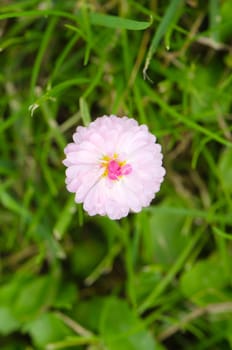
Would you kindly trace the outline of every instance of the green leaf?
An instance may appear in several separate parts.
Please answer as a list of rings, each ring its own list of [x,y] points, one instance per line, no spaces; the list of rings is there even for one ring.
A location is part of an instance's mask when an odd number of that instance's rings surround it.
[[[220,33],[220,37],[221,41],[225,41],[230,39],[231,38],[232,24],[232,4],[231,0],[224,0],[221,4],[220,9],[220,13],[219,15],[221,20],[219,24],[218,25],[218,29]]]
[[[219,42],[220,37],[219,34],[218,22],[219,22],[220,1],[218,0],[210,0],[209,5],[209,21],[211,33],[210,32],[212,39],[213,39],[217,42]]]
[[[31,318],[35,317],[35,315],[39,313],[45,305],[49,305],[51,302],[50,298],[53,293],[55,285],[53,280],[52,280],[51,276],[44,276],[42,277],[37,277],[30,280],[22,286],[22,287],[18,292],[17,298],[15,302],[14,308],[14,312],[18,319],[24,322]]]
[[[70,337],[70,335],[67,339],[53,343],[49,343],[46,347],[46,350],[66,349],[74,348],[74,346],[76,350],[81,350],[84,348],[78,346],[85,345],[91,345],[91,347],[88,347],[88,349],[95,350],[102,350],[102,349],[101,345],[96,347],[94,345],[92,346],[92,344],[98,343],[99,342],[98,338],[93,336],[89,337],[78,336]]]
[[[16,274],[8,283],[6,282],[5,284],[1,285],[0,292],[0,306],[11,306],[14,304],[18,297],[19,291],[22,290],[25,285],[30,277],[30,276],[27,277],[23,275],[18,275]]]
[[[187,70],[184,78],[179,77],[179,83],[182,89],[185,87],[189,94],[191,110],[195,120],[209,122],[211,123],[215,121],[215,113],[221,115],[228,113],[230,107],[231,97],[231,90],[229,86],[224,92],[220,85],[219,81],[222,68],[221,62],[213,61],[208,66],[206,71],[205,67],[199,64],[193,64],[190,69],[191,73],[191,79],[189,78],[190,74]]]
[[[142,322],[130,308],[126,302],[111,296],[106,302],[104,308],[102,312],[102,316],[100,322],[100,330],[106,344],[108,350],[152,350],[156,349],[154,340],[147,330],[145,328]]]
[[[161,280],[163,276],[162,270],[160,266],[156,265],[150,265],[145,267],[142,271],[136,274],[135,287],[136,285],[135,291],[136,297],[138,301],[138,304],[142,301],[148,296],[150,292]]]
[[[72,196],[70,196],[70,197],[64,205],[56,223],[55,224],[53,231],[54,236],[59,240],[62,239],[67,232],[69,226],[74,215],[76,211],[76,206],[75,204]]]
[[[215,226],[215,227],[212,228],[214,233],[220,236],[221,237],[226,238],[224,239],[232,240],[232,235],[230,234],[228,234],[223,231],[219,228]]]
[[[120,29],[135,30],[143,30],[148,28],[151,24],[151,22],[138,21],[120,17],[116,16],[98,13],[91,12],[89,15],[91,24],[96,25],[102,26],[110,28]]]
[[[14,198],[8,193],[2,189],[0,189],[0,201],[4,207],[5,207],[14,213],[23,217],[27,219],[31,216],[30,215],[25,208],[23,208],[21,203]]]
[[[72,306],[77,299],[78,297],[78,291],[76,285],[73,283],[67,283],[66,281],[65,286],[65,288],[63,288],[63,284],[61,283],[59,288],[58,293],[55,300],[53,304],[54,307],[59,308],[67,309],[71,309]]]
[[[148,28],[151,24],[151,22],[134,20],[116,16],[94,12],[90,12],[89,15],[90,24],[102,26],[109,28],[121,29],[134,30],[143,30]],[[79,23],[80,15],[79,16],[66,12],[54,10],[32,10],[30,11],[10,12],[8,13],[0,14],[0,19],[14,18],[23,17],[30,17],[34,16],[38,17],[49,16],[54,16],[68,18]]]
[[[166,12],[157,29],[154,35],[150,46],[148,52],[146,59],[145,65],[143,71],[144,77],[146,77],[146,72],[149,66],[151,59],[157,48],[160,41],[170,26],[170,25],[173,26],[173,20],[174,18],[177,23],[178,18],[180,17],[175,14],[179,11],[180,6],[182,6],[183,2],[183,0],[174,0],[170,1],[170,4],[166,11]],[[180,11],[179,14],[181,14]]]
[[[13,314],[12,311],[13,310],[9,307],[0,307],[0,333],[6,335],[20,328],[20,324]]]
[[[78,86],[89,82],[88,78],[80,77],[78,78],[76,78],[70,79],[58,84],[51,88],[47,90],[47,96],[50,97],[55,97],[62,93],[64,93],[64,90],[74,86]]]
[[[194,302],[198,304],[207,304],[211,302],[220,302],[223,297],[223,290],[229,282],[228,279],[228,275],[223,266],[223,262],[216,256],[197,262],[191,269],[185,272],[182,276],[180,283],[181,290],[184,295],[189,298]]]
[[[82,97],[79,100],[80,110],[82,119],[85,126],[89,126],[88,125],[91,121],[89,110],[86,100]]]
[[[220,176],[222,180],[225,190],[231,193],[232,191],[232,149],[230,148],[228,148],[223,151],[222,153],[219,162],[219,170]]]
[[[102,244],[98,241],[93,239],[89,239],[84,241],[79,242],[77,248],[75,249],[70,257],[72,265],[72,269],[74,273],[83,278],[87,277],[96,267],[99,264],[103,257],[105,252],[104,253],[105,248],[103,244]]]
[[[24,330],[29,333],[33,340],[34,344],[40,348],[44,349],[47,344],[61,340],[66,337],[74,334],[56,315],[51,312],[48,312],[43,314],[33,321],[25,325]]]
[[[42,94],[39,98],[35,100],[35,102],[28,107],[28,108],[31,115],[32,117],[35,111],[35,110],[41,106],[41,104],[48,100],[53,101],[62,93],[62,94],[66,93],[63,91],[67,90],[72,87],[78,86],[83,84],[88,83],[88,79],[80,77],[81,78],[73,78],[58,84],[52,87],[48,87],[45,93]]]
[[[82,325],[86,328],[97,333],[99,330],[100,321],[101,315],[105,302],[105,298],[103,297],[93,297],[92,299],[88,299],[88,301],[80,301],[77,306],[75,312],[74,310],[75,318],[81,325]],[[88,316],[91,315],[91,317]]]
[[[154,210],[150,219],[150,247],[152,247],[154,257],[157,263],[164,265],[170,265],[175,261],[186,245],[188,241],[188,235],[186,235],[186,223],[189,219],[184,217],[178,216],[174,213],[169,213],[169,219],[167,220],[167,215],[165,212],[159,211]],[[166,201],[163,205],[170,205],[170,201]],[[171,204],[174,206],[174,203]]]

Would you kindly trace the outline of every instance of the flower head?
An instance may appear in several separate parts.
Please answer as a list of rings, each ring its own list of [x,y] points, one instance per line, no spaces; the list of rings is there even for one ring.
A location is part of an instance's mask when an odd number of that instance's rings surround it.
[[[91,215],[106,215],[111,219],[119,219],[128,215],[129,211],[136,212],[140,212],[143,207],[148,207],[155,195],[159,190],[165,174],[165,170],[162,166],[162,159],[161,146],[157,144],[155,136],[150,133],[146,125],[138,125],[137,121],[131,118],[111,115],[98,118],[87,127],[78,126],[73,136],[73,143],[68,144],[64,151],[67,156],[63,162],[66,167],[66,183],[68,191],[75,193],[75,201],[78,203],[83,203],[84,209]]]

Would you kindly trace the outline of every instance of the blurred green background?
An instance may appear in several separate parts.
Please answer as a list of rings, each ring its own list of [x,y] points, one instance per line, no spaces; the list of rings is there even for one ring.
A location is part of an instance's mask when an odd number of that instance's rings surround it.
[[[232,1],[130,0],[87,1],[75,0],[1,0],[0,15],[0,234],[1,277],[0,284],[0,350],[67,349],[108,350],[232,350],[232,244],[232,116],[231,107],[232,85]],[[162,145],[167,175],[159,193],[150,207],[119,221],[111,221],[107,218],[87,216],[66,190],[64,182],[63,150],[78,125],[86,125],[100,115],[113,113],[121,116],[126,115],[146,124]]]

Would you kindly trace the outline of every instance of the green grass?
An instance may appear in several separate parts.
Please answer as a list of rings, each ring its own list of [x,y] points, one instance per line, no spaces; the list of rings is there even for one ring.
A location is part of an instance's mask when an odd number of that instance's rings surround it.
[[[227,350],[232,348],[232,241],[232,116],[231,112],[232,76],[231,38],[232,32],[232,5],[230,0],[190,1],[75,1],[3,0],[0,9],[0,139],[1,143],[0,160],[0,245],[1,263],[0,300],[0,350],[23,349],[155,350]],[[120,116],[127,115],[147,125],[162,145],[166,172],[165,181],[151,206],[120,221],[114,221],[101,217],[89,217],[66,190],[64,182],[63,150],[78,125],[87,125],[98,116],[115,113]]]

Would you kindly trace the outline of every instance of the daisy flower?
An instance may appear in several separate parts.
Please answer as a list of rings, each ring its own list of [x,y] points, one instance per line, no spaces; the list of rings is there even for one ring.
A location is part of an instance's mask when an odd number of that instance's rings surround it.
[[[66,167],[66,185],[68,191],[75,193],[75,203],[83,203],[84,209],[92,216],[97,214],[108,217],[113,220],[122,218],[127,216],[129,212],[139,213],[143,207],[149,206],[155,195],[159,190],[165,174],[165,170],[162,166],[162,159],[161,146],[157,144],[155,136],[150,133],[146,125],[139,125],[136,120],[126,117],[118,117],[114,115],[98,117],[86,127],[78,126],[73,136],[73,143],[68,144],[64,150],[66,157],[63,162]]]

